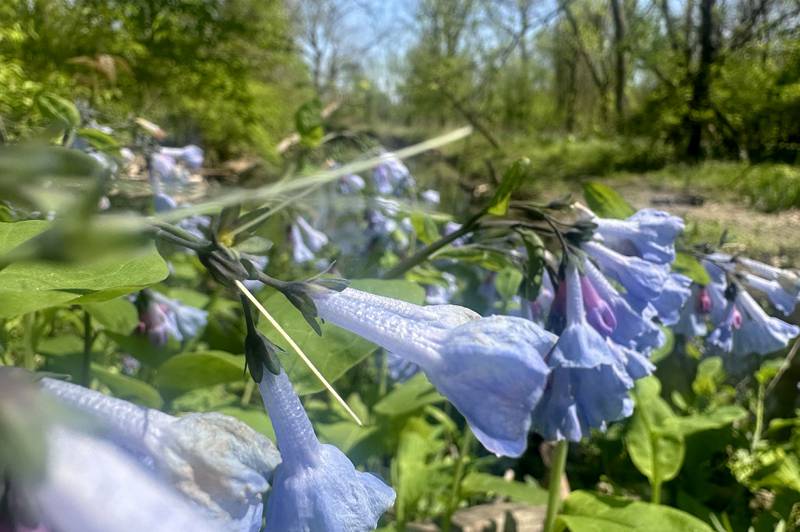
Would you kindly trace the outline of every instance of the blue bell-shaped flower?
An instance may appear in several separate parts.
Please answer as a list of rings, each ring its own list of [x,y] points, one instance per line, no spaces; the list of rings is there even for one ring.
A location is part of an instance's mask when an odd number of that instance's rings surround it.
[[[259,387],[265,406],[271,418],[282,460],[275,473],[266,509],[266,532],[305,532],[316,531],[357,532],[375,529],[382,514],[394,503],[395,492],[375,475],[357,471],[349,459],[337,447],[319,443],[307,415],[286,374],[282,369],[278,375],[273,374],[265,366]]]

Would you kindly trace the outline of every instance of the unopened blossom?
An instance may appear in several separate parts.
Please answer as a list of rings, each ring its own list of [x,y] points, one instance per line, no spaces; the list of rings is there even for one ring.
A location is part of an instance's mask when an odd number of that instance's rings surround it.
[[[592,428],[604,430],[608,422],[631,416],[633,405],[628,393],[633,386],[633,381],[627,373],[624,363],[610,347],[605,338],[587,322],[580,274],[575,263],[570,263],[567,267],[564,281],[566,297],[566,322],[555,349],[548,355],[547,362],[551,369],[547,390],[533,412],[533,430],[541,434],[545,439],[578,441],[589,434]]]
[[[741,327],[743,319],[740,311],[737,307],[734,299],[727,301],[721,319],[714,330],[708,335],[707,340],[708,344],[717,350],[727,353],[732,353],[734,346],[734,330]]]
[[[276,469],[266,510],[266,532],[347,531],[357,532],[375,529],[379,518],[394,502],[396,492],[375,475],[357,471],[350,460],[335,446],[319,443],[307,415],[286,374],[282,369],[277,376],[265,367],[259,389],[272,422],[282,462]]]
[[[595,259],[603,272],[621,284],[626,290],[625,294],[629,302],[648,302],[657,298],[661,293],[669,275],[669,266],[651,262],[638,257],[624,255],[596,242],[587,242],[583,244],[583,248],[591,257]]]
[[[796,296],[800,296],[800,276],[796,273],[792,271],[775,267],[756,260],[745,257],[737,257],[736,262],[749,272],[765,279],[778,282],[787,292]]]
[[[676,237],[684,230],[684,224],[681,218],[653,209],[642,209],[625,220],[620,220],[594,217],[592,221],[597,225],[597,232],[605,245],[624,255],[641,257],[645,260],[661,264],[668,264],[673,262],[675,258],[675,249],[674,244]]]
[[[269,489],[268,479],[280,459],[274,445],[267,439],[236,419],[218,413],[192,414],[176,417],[62,381],[47,378],[40,381],[43,389],[61,402],[88,414],[103,430],[107,441],[127,451],[159,478],[170,485],[198,508],[203,515],[230,530],[254,532],[260,529],[262,510],[262,494]]]
[[[483,318],[469,309],[452,305],[421,306],[348,288],[340,292],[319,289],[313,296],[320,318],[357,334],[418,365],[436,387],[464,416],[478,439],[489,450],[498,455],[519,456],[525,450],[531,411],[541,397],[548,370],[542,359],[555,342],[555,337],[532,322],[521,318],[502,316]]]

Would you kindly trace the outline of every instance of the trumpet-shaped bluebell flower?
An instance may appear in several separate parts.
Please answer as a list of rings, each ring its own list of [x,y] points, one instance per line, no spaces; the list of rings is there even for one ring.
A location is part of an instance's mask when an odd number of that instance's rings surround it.
[[[732,353],[734,345],[734,330],[741,327],[743,319],[741,313],[737,307],[734,300],[729,300],[725,305],[722,318],[715,329],[710,333],[706,340],[708,344],[717,350],[726,353]]]
[[[626,360],[621,360],[600,333],[590,326],[586,318],[580,275],[575,264],[571,262],[567,267],[564,281],[566,298],[566,324],[556,346],[548,356],[547,362],[551,369],[551,375],[546,392],[533,413],[533,429],[547,439],[578,441],[589,433],[592,428],[604,429],[608,422],[624,418],[632,413],[633,407],[628,391],[633,387],[633,381],[626,372]]]
[[[800,297],[800,277],[795,272],[779,268],[745,257],[737,257],[736,262],[751,273],[771,281],[776,281],[789,293],[796,297]]]
[[[311,226],[303,216],[297,216],[296,223],[305,235],[304,240],[308,248],[313,252],[319,252],[329,241],[327,235]]]
[[[384,152],[381,154],[382,162],[373,170],[373,179],[376,189],[380,194],[387,195],[395,194],[415,188],[415,181],[405,164],[392,153]]]
[[[440,193],[435,190],[430,189],[423,191],[420,195],[422,200],[431,205],[438,205],[440,202]]]
[[[184,163],[188,168],[195,169],[199,168],[202,166],[204,159],[204,151],[199,147],[195,145],[187,145],[183,147],[161,147],[159,151],[164,155],[170,157],[174,160],[178,160]]]
[[[596,260],[602,271],[618,282],[625,288],[628,299],[630,303],[642,301],[648,302],[655,299],[660,295],[669,275],[669,266],[655,263],[633,256],[626,256],[595,242],[586,242],[583,246],[586,252]]]
[[[376,476],[356,470],[348,458],[336,447],[319,443],[303,407],[284,371],[276,376],[265,367],[259,387],[265,406],[271,418],[282,460],[275,473],[266,510],[266,532],[351,531],[355,532],[373,530],[382,514],[394,503],[395,492]]]
[[[339,178],[338,183],[338,191],[342,194],[348,195],[357,193],[363,190],[366,185],[364,179],[360,176],[356,174],[348,174]]]
[[[555,337],[534,323],[524,319],[506,316],[483,318],[467,308],[450,305],[420,306],[347,288],[341,292],[322,290],[312,295],[320,317],[334,324],[357,334],[418,365],[437,388],[464,416],[478,439],[488,449],[498,455],[518,456],[525,450],[531,411],[541,396],[548,371],[542,357],[554,345]]]
[[[159,292],[151,291],[150,295],[155,303],[159,304],[168,313],[172,313],[175,326],[180,336],[178,339],[189,339],[197,337],[206,326],[208,319],[208,312],[204,310],[188,305],[182,303],[174,299],[167,297]]]
[[[683,231],[684,225],[683,220],[665,212],[652,209],[642,209],[626,220],[595,218],[591,221],[597,224],[597,232],[602,238],[605,245],[625,255],[632,256],[637,256],[649,261],[661,264],[669,264],[675,260],[675,251],[674,242],[679,233]]]
[[[281,459],[270,441],[236,419],[218,413],[190,414],[177,418],[156,410],[146,408],[69,383],[45,378],[40,381],[45,392],[62,402],[87,414],[104,432],[107,440],[124,449],[164,481],[170,484],[200,509],[202,513],[229,530],[254,532],[260,529],[262,509],[262,494],[269,489],[268,479]]]
[[[746,272],[743,276],[745,282],[749,287],[766,295],[773,306],[787,316],[793,313],[798,301],[798,296],[785,289],[783,285],[776,280],[769,280]]]
[[[584,261],[586,277],[592,284],[598,295],[611,310],[615,318],[616,325],[608,336],[616,343],[639,352],[646,353],[661,346],[666,339],[660,328],[649,318],[644,313],[634,310],[626,300],[590,261]]]
[[[211,532],[220,529],[221,524],[211,521],[167,485],[152,476],[129,456],[108,442],[64,427],[51,427],[47,434],[47,464],[44,477],[38,481],[24,481],[14,488],[34,509],[33,514],[43,527],[38,530],[56,530],[60,532],[136,532],[146,530],[156,532],[171,532],[177,530],[191,530],[201,532]]]
[[[290,228],[289,237],[289,241],[292,248],[292,257],[295,263],[302,264],[309,262],[315,259],[314,253],[309,249],[304,240],[297,224],[292,224]]]
[[[734,339],[733,354],[739,356],[753,354],[766,355],[777,351],[786,347],[791,339],[796,337],[800,332],[798,326],[787,323],[777,318],[769,316],[759,305],[749,293],[743,289],[738,291],[736,299],[742,313],[741,326],[733,333]]]
[[[170,337],[178,341],[183,341],[183,336],[177,324],[175,313],[171,311],[165,306],[151,299],[146,297],[143,302],[136,302],[139,309],[139,322],[136,329],[137,334],[145,335],[151,344],[158,346],[162,346],[166,345]]]
[[[671,326],[677,323],[680,318],[681,311],[691,294],[691,279],[681,274],[675,273],[670,273],[660,295],[650,303],[657,313],[660,321],[665,325]]]
[[[707,334],[706,317],[709,313],[711,309],[711,300],[707,288],[696,284],[691,285],[691,294],[687,301],[681,309],[678,321],[673,327],[674,332],[689,337],[705,336]]]

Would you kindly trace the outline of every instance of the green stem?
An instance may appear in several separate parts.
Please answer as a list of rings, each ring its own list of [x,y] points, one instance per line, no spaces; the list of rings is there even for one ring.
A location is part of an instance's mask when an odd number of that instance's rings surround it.
[[[651,501],[654,504],[660,504],[661,500],[661,491],[662,483],[659,481],[654,481],[652,486]]]
[[[381,278],[390,279],[399,277],[416,266],[422,263],[437,251],[459,238],[473,231],[480,220],[486,213],[488,209],[482,209],[463,224],[459,229],[420,249],[416,253],[402,261],[385,273]]]
[[[765,387],[763,383],[759,383],[757,394],[756,413],[756,423],[751,444],[751,450],[755,451],[760,440],[763,431],[764,413],[765,391]]]
[[[459,455],[456,464],[450,496],[446,513],[444,517],[442,529],[443,532],[450,532],[452,524],[452,517],[457,509],[460,500],[461,484],[464,475],[464,471],[472,446],[474,439],[472,432],[468,426],[466,426],[459,449]]]
[[[560,508],[561,502],[560,498],[561,492],[562,476],[565,469],[568,447],[568,442],[565,440],[560,440],[556,444],[552,459],[550,475],[548,486],[548,501],[546,517],[543,532],[553,532],[557,514]]]
[[[651,432],[650,441],[652,451],[651,456],[651,467],[652,471],[651,488],[651,502],[654,504],[661,504],[661,495],[662,481],[660,477],[660,467],[658,461],[658,457],[660,456],[659,445],[660,441],[659,436]]]
[[[88,311],[84,309],[83,314],[83,348],[81,372],[81,384],[86,387],[90,386],[91,374],[91,352],[93,341],[93,336],[91,322],[91,317]]]
[[[23,318],[23,367],[30,371],[35,371],[35,313],[28,313]]]

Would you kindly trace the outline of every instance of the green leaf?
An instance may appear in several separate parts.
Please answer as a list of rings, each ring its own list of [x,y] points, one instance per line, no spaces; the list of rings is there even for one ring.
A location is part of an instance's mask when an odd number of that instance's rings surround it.
[[[689,254],[684,252],[677,252],[675,261],[672,266],[672,270],[687,276],[696,283],[702,285],[708,285],[711,281],[709,274],[699,261]]]
[[[159,282],[168,275],[167,266],[151,242],[141,253],[101,256],[92,260],[66,263],[37,260],[12,263],[0,271],[0,317],[10,317],[45,308],[70,303],[85,303],[109,300]],[[48,222],[34,221],[0,223],[0,255],[15,250],[43,232],[48,227]]]
[[[180,348],[177,341],[170,339],[167,346],[161,347],[153,346],[146,336],[129,334],[132,331],[122,334],[105,329],[102,333],[118,345],[119,351],[127,353],[133,356],[143,363],[151,368],[156,368],[177,352]]]
[[[506,497],[513,501],[536,505],[547,504],[548,492],[537,485],[515,481],[509,481],[494,475],[478,472],[471,472],[464,477],[461,484],[461,491],[464,496],[483,495],[497,495]]]
[[[96,303],[88,303],[84,305],[84,309],[106,330],[122,334],[130,334],[138,324],[138,314],[135,305],[127,300],[122,298],[118,298],[107,301]]]
[[[338,327],[328,324],[321,324],[322,336],[318,335],[312,330],[298,310],[280,293],[274,293],[264,301],[264,306],[303,350],[330,383],[339,378],[349,369],[360,362],[377,348],[373,344]],[[258,327],[271,341],[287,350],[279,355],[281,363],[290,377],[298,394],[307,394],[323,390],[323,386],[274,329],[264,320],[260,320]],[[395,298],[419,304],[424,301],[424,290],[418,285],[406,281],[394,280],[390,281],[366,279],[353,281],[351,287],[372,293]]]
[[[444,397],[440,395],[428,380],[425,375],[420,372],[405,382],[398,385],[372,407],[374,412],[391,417],[395,417],[408,414],[428,405],[444,401]]]
[[[620,219],[628,217],[635,213],[635,209],[620,196],[615,190],[608,186],[597,182],[586,182],[583,186],[584,196],[590,209],[599,217]]]
[[[75,104],[68,100],[55,94],[49,93],[42,93],[37,96],[36,101],[41,113],[46,117],[57,121],[62,128],[67,129],[75,128],[80,125],[80,114]]]
[[[518,231],[526,248],[527,256],[525,276],[523,288],[525,299],[532,301],[536,299],[539,294],[543,278],[545,264],[544,255],[545,249],[544,244],[537,233],[528,229],[520,229]]]
[[[101,365],[93,363],[91,367],[92,372],[92,376],[96,378],[110,389],[114,396],[137,403],[144,406],[157,409],[163,407],[163,399],[157,390],[148,384],[138,379],[121,374],[112,372]]]
[[[117,154],[121,147],[118,141],[112,136],[97,129],[91,128],[81,128],[76,132],[94,148],[100,151],[113,154]]]
[[[660,383],[654,376],[638,380],[633,394],[635,402],[635,410],[625,436],[626,448],[636,468],[650,480],[651,485],[661,484],[675,477],[680,470],[684,459],[685,447],[683,434],[675,429],[675,415],[668,403],[660,397]]]
[[[497,216],[504,216],[507,212],[512,194],[518,190],[528,179],[532,177],[530,159],[523,158],[516,161],[505,173],[495,193],[488,206],[488,213]]]
[[[705,413],[673,418],[667,422],[675,431],[687,436],[702,431],[722,428],[748,415],[747,410],[737,405],[724,405],[716,408],[710,411]]]
[[[220,351],[207,351],[203,352],[179,354],[169,359],[158,368],[154,383],[165,395],[173,397],[198,388],[233,382],[243,381],[244,365],[244,358]]]
[[[496,275],[494,283],[497,291],[502,300],[507,302],[517,295],[521,283],[523,279],[523,274],[516,268],[509,267],[502,270]]]
[[[676,509],[665,506],[601,495],[581,490],[571,493],[565,502],[562,511],[557,518],[562,527],[568,527],[571,532],[672,532],[676,531],[687,532],[714,532],[707,524],[691,515]]]
[[[275,440],[275,433],[269,417],[263,408],[248,408],[233,406],[227,406],[214,409],[214,411],[231,416],[243,422],[256,431],[266,436],[274,442]]]
[[[442,250],[434,254],[431,258],[440,259],[449,259],[478,266],[491,271],[498,272],[507,267],[513,266],[512,260],[504,253],[497,250],[491,250],[473,245],[466,245],[457,247],[446,247]]]
[[[295,124],[303,145],[311,147],[317,146],[321,141],[324,135],[323,121],[322,116],[322,105],[320,101],[315,99],[305,103],[298,110],[295,115]]]
[[[414,231],[419,239],[426,245],[432,243],[440,238],[439,232],[435,223],[431,217],[423,212],[415,211],[412,212],[410,217]]]

